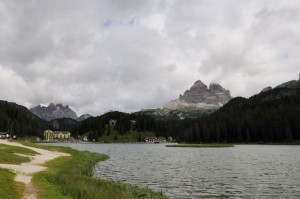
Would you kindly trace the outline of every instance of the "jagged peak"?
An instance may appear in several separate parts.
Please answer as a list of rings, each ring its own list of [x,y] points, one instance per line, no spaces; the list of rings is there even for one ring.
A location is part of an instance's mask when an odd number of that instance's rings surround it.
[[[50,103],[48,107],[41,106],[39,105],[30,109],[31,112],[39,117],[48,121],[53,120],[51,119],[67,118],[71,118],[76,120],[78,117],[77,115],[68,105],[64,106],[64,105],[60,103],[54,104],[55,103]]]
[[[209,88],[211,90],[221,90],[221,91],[225,90],[220,84],[216,83],[210,83]]]
[[[197,80],[190,89],[186,90],[183,95],[179,95],[179,101],[185,102],[183,103],[188,106],[193,106],[190,104],[205,104],[209,105],[220,106],[227,103],[231,98],[230,91],[223,88],[220,84],[216,83],[211,83],[207,89],[207,86],[201,80]],[[174,102],[171,101],[173,106]],[[177,107],[176,103],[175,104]]]
[[[201,80],[197,80],[197,82],[196,80],[191,88],[196,87],[203,87],[207,88],[207,85],[202,82]]]
[[[56,105],[55,104],[51,102],[48,107],[55,107]]]
[[[266,92],[273,89],[271,88],[273,87],[269,86],[267,87],[263,89],[262,88],[261,94],[262,92]]]

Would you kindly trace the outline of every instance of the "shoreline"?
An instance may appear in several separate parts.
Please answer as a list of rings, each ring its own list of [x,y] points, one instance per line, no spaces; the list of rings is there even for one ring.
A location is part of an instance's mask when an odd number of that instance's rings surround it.
[[[30,182],[28,178],[27,178],[25,186],[23,198],[28,198],[32,199],[39,198],[45,199],[62,198],[68,199],[75,198],[82,199],[89,198],[93,199],[108,198],[116,199],[123,198],[128,198],[163,199],[168,198],[160,192],[156,192],[149,189],[114,181],[95,178],[93,175],[93,169],[96,164],[109,158],[107,156],[99,153],[95,153],[84,151],[79,151],[66,147],[61,147],[42,145],[38,145],[33,143],[25,142],[18,143],[10,142],[13,145],[33,149],[39,152],[38,159],[42,156],[47,159],[44,163],[39,162],[37,166],[39,166],[39,170],[35,172],[31,172]],[[53,153],[58,154],[70,154],[68,155],[54,156]],[[10,168],[17,176],[19,172]],[[9,141],[2,141],[0,144],[7,144]]]

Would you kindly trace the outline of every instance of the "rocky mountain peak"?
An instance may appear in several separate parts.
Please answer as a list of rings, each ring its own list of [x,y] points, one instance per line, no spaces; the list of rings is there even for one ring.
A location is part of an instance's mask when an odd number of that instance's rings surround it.
[[[209,86],[209,88],[210,90],[219,91],[225,92],[227,90],[223,88],[220,84],[216,83],[211,83]]]
[[[210,108],[215,107],[213,108],[219,107],[226,103],[232,98],[229,90],[227,90],[220,85],[216,83],[211,83],[208,88],[206,84],[204,84],[201,80],[197,80],[190,89],[185,91],[184,94],[179,96],[179,99],[173,100],[166,104],[164,108],[175,109],[181,109],[184,107],[208,108]]]
[[[54,119],[65,118],[69,118],[77,120],[78,118],[77,114],[71,109],[68,105],[64,106],[62,104],[58,104],[50,103],[48,107],[43,106],[39,105],[30,109],[31,112],[41,118],[45,120],[50,121]]]
[[[276,88],[286,88],[293,89],[299,87],[300,87],[300,73],[299,75],[299,79],[297,80],[293,80],[286,82],[283,83],[275,87]],[[260,92],[264,92],[274,89],[270,86],[269,86],[265,88]]]
[[[94,117],[92,115],[88,114],[85,114],[81,115],[78,119],[78,121],[82,121],[91,117]]]
[[[204,84],[201,80],[197,80],[193,85],[191,88],[191,90],[203,89],[207,89],[207,85]]]
[[[273,89],[271,88],[273,87],[269,86],[267,87],[263,89],[262,88],[261,94],[262,92],[266,92]]]

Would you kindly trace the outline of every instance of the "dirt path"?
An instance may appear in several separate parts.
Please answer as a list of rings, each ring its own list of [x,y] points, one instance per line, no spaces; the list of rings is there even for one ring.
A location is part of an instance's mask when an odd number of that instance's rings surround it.
[[[13,146],[17,146],[27,148],[37,152],[40,155],[30,156],[31,160],[30,162],[19,164],[21,165],[4,164],[0,164],[0,167],[3,168],[9,169],[16,173],[15,181],[21,182],[25,184],[25,188],[23,198],[26,199],[36,199],[37,197],[37,193],[38,189],[32,185],[31,180],[34,173],[45,170],[46,168],[47,167],[43,166],[45,162],[52,160],[61,156],[69,156],[69,154],[52,151],[31,147],[25,146],[21,144],[7,141],[8,140],[1,140],[0,138],[0,144],[4,144]]]

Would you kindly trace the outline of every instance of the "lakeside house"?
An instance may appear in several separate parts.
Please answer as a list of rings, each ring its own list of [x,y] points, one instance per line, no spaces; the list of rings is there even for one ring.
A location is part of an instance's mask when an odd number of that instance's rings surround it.
[[[78,139],[77,141],[82,142],[88,142],[89,140],[88,141],[88,136],[84,135],[80,136],[79,134]]]
[[[55,131],[48,130],[44,131],[44,137],[45,141],[51,142],[56,141],[69,141],[71,138],[71,134],[70,132],[62,131]]]
[[[115,126],[117,122],[118,121],[114,119],[110,119],[112,120],[109,120],[109,125],[111,126]]]
[[[145,140],[146,143],[165,143],[166,142],[166,138],[162,137],[146,137]]]
[[[0,139],[9,139],[10,137],[9,133],[7,132],[0,132]]]

